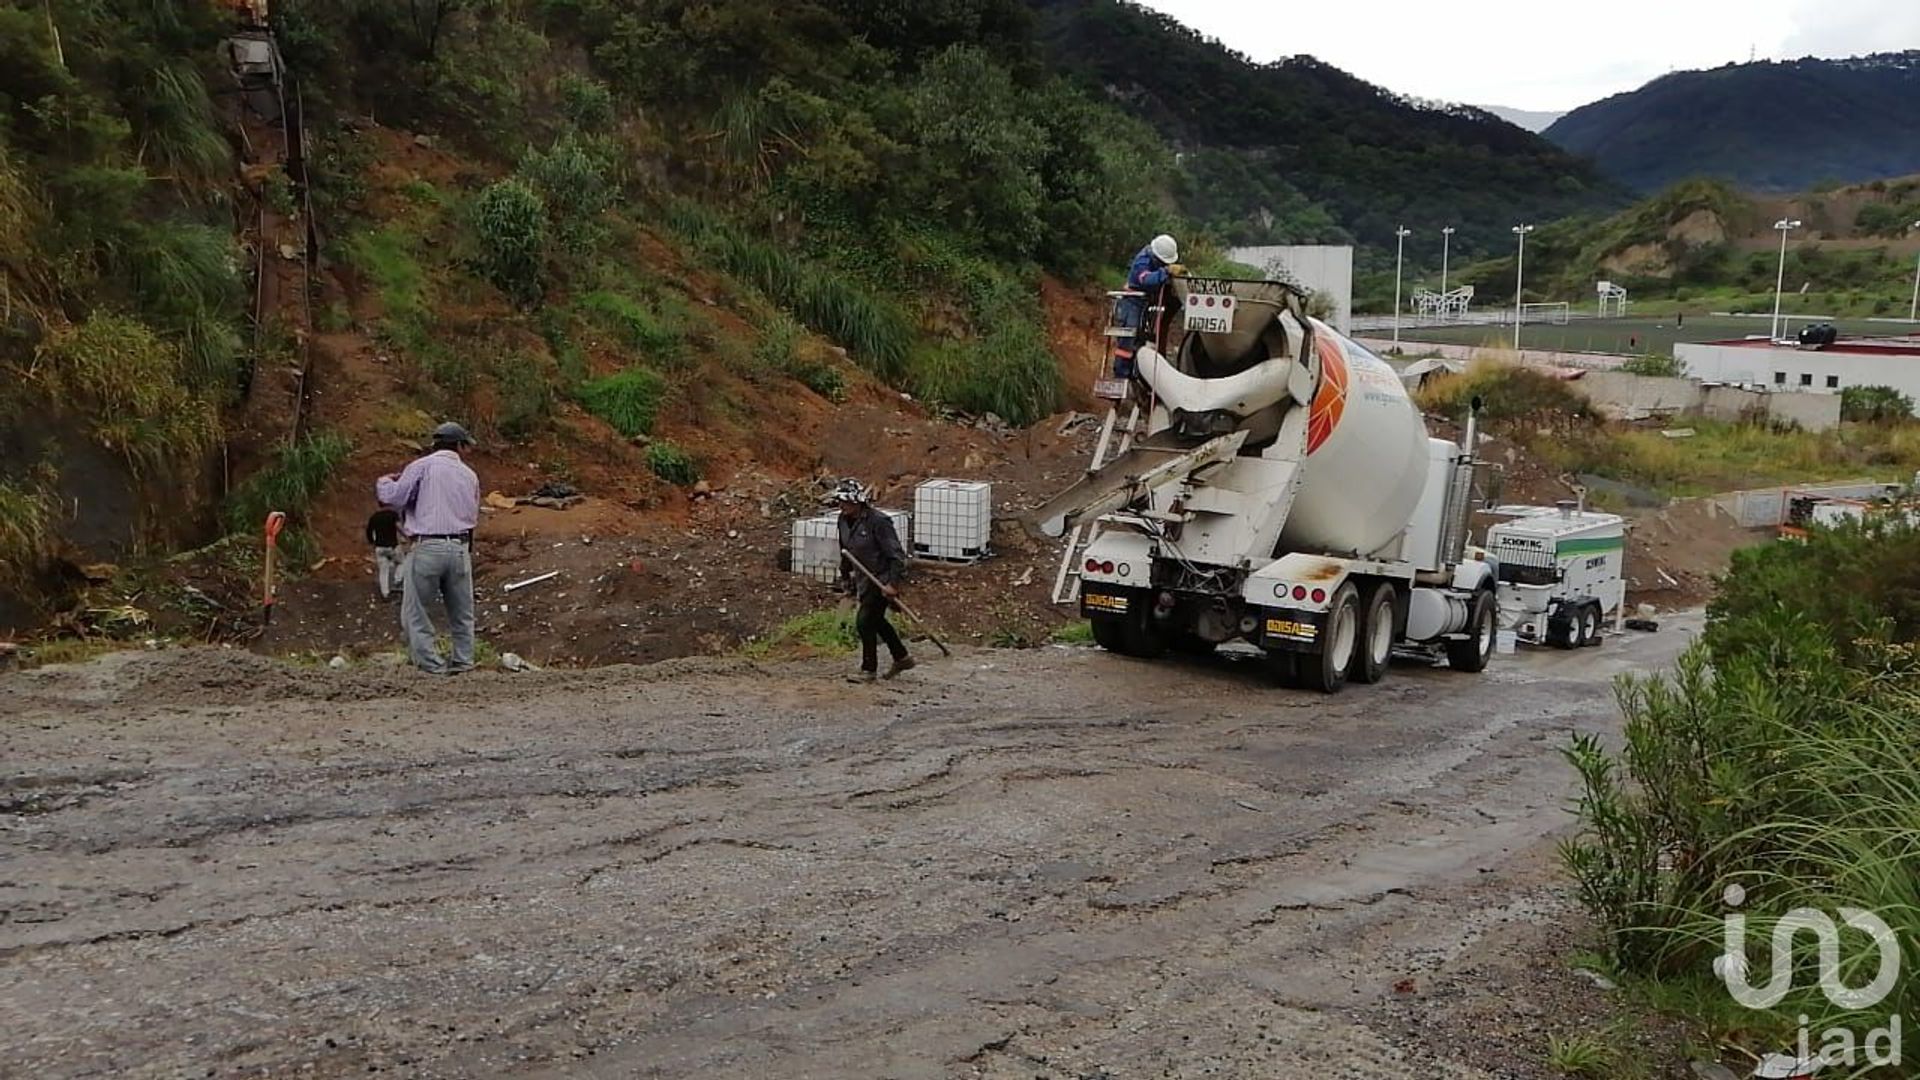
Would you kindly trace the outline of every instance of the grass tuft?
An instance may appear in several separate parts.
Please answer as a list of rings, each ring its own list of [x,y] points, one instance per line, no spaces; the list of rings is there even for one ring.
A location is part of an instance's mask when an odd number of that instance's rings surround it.
[[[297,562],[311,553],[311,540],[304,535],[304,517],[340,464],[344,462],[351,448],[347,439],[336,433],[321,431],[282,451],[276,460],[230,491],[222,515],[230,532],[243,534],[258,533],[269,513],[277,511],[289,514],[289,529],[282,534],[279,543]]]
[[[658,374],[645,368],[636,367],[580,384],[575,394],[582,406],[629,438],[647,434],[651,432],[667,388],[665,380]]]
[[[578,305],[581,312],[603,328],[616,335],[625,346],[637,352],[641,360],[663,370],[679,370],[686,366],[690,357],[683,312],[651,310],[625,294],[606,290],[597,290],[581,298]]]
[[[670,228],[730,273],[749,282],[814,329],[839,342],[867,369],[883,379],[895,380],[903,376],[914,335],[911,321],[898,306],[864,289],[840,273],[757,238],[712,210],[683,200],[670,206],[665,220]]]
[[[659,441],[647,446],[646,459],[651,471],[662,480],[680,487],[690,487],[699,481],[698,468],[690,455],[672,442]]]
[[[788,620],[762,639],[750,643],[742,650],[746,655],[759,658],[790,654],[821,656],[842,656],[854,652],[859,644],[855,630],[853,612],[834,609],[824,609],[800,615]]]

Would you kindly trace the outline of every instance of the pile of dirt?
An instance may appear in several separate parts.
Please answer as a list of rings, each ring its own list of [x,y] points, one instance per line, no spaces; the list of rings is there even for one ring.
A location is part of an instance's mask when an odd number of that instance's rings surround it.
[[[1744,528],[1710,498],[1678,500],[1661,509],[1636,512],[1631,517],[1625,566],[1629,605],[1652,604],[1656,609],[1669,610],[1700,606],[1714,595],[1716,577],[1725,572],[1734,550],[1772,541],[1768,533]]]

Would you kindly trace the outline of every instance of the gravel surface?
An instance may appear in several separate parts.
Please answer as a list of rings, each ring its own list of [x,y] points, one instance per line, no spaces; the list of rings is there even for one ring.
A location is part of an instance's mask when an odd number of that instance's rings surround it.
[[[1572,778],[1557,754],[1569,732],[1613,729],[1610,676],[1673,656],[1697,619],[1592,650],[1502,657],[1480,678],[1400,665],[1383,684],[1329,697],[1273,689],[1234,658],[1144,664],[1084,649],[961,652],[888,685],[849,687],[838,664],[723,661],[436,680],[395,669],[304,670],[231,650],[176,651],[0,677],[0,1074],[25,1076],[311,1075],[701,1077],[1536,1077],[1547,1019],[1602,993],[1565,969],[1570,906],[1552,861]]]

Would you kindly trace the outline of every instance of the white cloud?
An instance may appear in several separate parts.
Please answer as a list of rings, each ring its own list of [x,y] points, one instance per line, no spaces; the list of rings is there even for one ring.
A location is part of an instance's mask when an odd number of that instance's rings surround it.
[[[1920,47],[1920,3],[1915,0],[1598,0],[1573,4],[1564,0],[1482,0],[1468,15],[1434,0],[1377,0],[1298,7],[1269,0],[1147,0],[1147,4],[1262,62],[1305,52],[1400,93],[1424,98],[1535,109],[1566,109],[1634,88],[1671,70],[1713,67],[1758,56],[1842,55]]]
[[[1790,18],[1794,28],[1785,41],[1782,53],[1784,57],[1816,56],[1833,57],[1920,48],[1920,3],[1889,3],[1877,0],[1796,0]]]

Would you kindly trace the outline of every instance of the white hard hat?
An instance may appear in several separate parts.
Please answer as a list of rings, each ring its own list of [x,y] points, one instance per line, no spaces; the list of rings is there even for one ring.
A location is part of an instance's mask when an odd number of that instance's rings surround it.
[[[1174,238],[1166,234],[1157,235],[1151,242],[1149,248],[1153,255],[1164,263],[1171,264],[1179,262],[1177,243]]]

